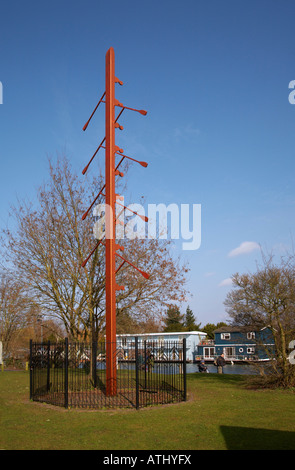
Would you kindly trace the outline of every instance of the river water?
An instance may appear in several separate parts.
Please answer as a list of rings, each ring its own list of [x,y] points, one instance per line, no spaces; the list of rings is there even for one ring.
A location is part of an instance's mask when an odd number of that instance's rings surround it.
[[[234,374],[255,375],[259,374],[257,365],[245,364],[226,364],[223,368],[223,374]],[[156,363],[155,364],[152,370],[153,373],[160,373],[173,374],[177,373],[176,367],[178,366],[174,365],[171,369],[171,364],[163,362],[162,364]],[[187,363],[186,368],[187,374],[195,373],[199,373],[198,364],[196,363]],[[135,364],[125,364],[122,362],[119,367],[121,369],[127,369],[131,370],[135,369]],[[213,364],[206,364],[209,373],[217,373],[217,367]],[[97,363],[97,369],[105,369],[105,362]],[[265,367],[267,364],[259,364],[260,367]]]
[[[226,364],[223,368],[223,374],[235,374],[252,375],[256,375],[260,372],[258,372],[257,364],[256,366],[249,364]],[[179,367],[179,372],[183,371],[181,366],[172,365],[174,366],[172,368],[170,364],[161,363],[163,364],[156,363],[152,370],[153,373],[158,374],[164,373],[169,375],[177,373],[177,367]],[[198,364],[190,363],[186,363],[186,370],[187,374],[199,373]],[[206,364],[209,373],[217,373],[217,367],[213,364]],[[136,367],[132,363],[131,368],[129,364],[128,368],[132,369]],[[260,364],[260,368],[266,365]],[[125,365],[121,365],[122,370]]]

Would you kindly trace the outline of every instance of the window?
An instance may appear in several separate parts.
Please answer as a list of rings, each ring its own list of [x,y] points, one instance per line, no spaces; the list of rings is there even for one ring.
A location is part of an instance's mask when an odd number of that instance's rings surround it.
[[[247,335],[247,339],[252,340],[250,339],[255,339],[255,332],[248,332]]]
[[[215,354],[215,348],[213,347],[204,347],[204,353],[203,351],[204,357],[205,358],[214,358]]]
[[[247,350],[247,354],[254,354],[255,350],[255,348],[253,347],[248,347]]]
[[[221,339],[226,340],[230,340],[231,338],[231,337],[230,333],[221,333]]]
[[[223,347],[223,352],[225,356],[226,359],[230,359],[235,358],[235,347],[225,347],[224,349]]]

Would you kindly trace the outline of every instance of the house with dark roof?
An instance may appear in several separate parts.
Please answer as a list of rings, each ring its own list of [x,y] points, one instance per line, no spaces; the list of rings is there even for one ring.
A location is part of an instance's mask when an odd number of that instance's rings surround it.
[[[203,341],[203,344],[200,344],[198,348],[198,355],[200,359],[214,360],[218,356],[223,353],[226,360],[231,362],[240,361],[266,361],[272,359],[275,349],[274,340],[270,328],[266,327],[262,328],[258,328],[242,326],[224,326],[214,331],[214,341],[209,342]]]

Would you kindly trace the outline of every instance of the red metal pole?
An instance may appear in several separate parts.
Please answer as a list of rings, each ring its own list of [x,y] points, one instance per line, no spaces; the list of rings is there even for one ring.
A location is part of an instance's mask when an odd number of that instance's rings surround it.
[[[116,395],[117,391],[116,362],[116,284],[115,273],[116,269],[115,262],[115,204],[116,200],[115,191],[115,91],[115,62],[114,49],[110,48],[107,52],[106,57],[106,73],[105,116],[105,126],[106,130],[105,139],[105,188],[106,196],[105,200],[106,206],[106,247],[105,251],[106,269],[106,393],[108,396]]]
[[[105,148],[105,184],[81,219],[84,220],[103,190],[105,189],[105,224],[106,228],[105,233],[105,244],[100,239],[95,247],[87,258],[83,261],[82,266],[84,267],[101,242],[105,247],[106,277],[105,285],[106,295],[106,395],[111,396],[117,394],[116,346],[116,290],[124,290],[124,286],[118,286],[116,283],[116,273],[122,266],[126,262],[133,267],[147,279],[149,278],[149,274],[141,270],[117,253],[116,249],[120,248],[116,243],[115,227],[116,221],[116,214],[115,207],[116,203],[115,180],[116,174],[123,176],[117,169],[126,157],[146,167],[148,163],[136,160],[123,154],[123,150],[115,145],[115,127],[123,128],[117,122],[123,111],[127,109],[139,112],[144,116],[148,113],[144,110],[140,110],[127,107],[115,99],[115,83],[123,84],[119,79],[115,77],[115,57],[114,50],[112,47],[107,51],[106,58],[106,89],[86,124],[84,125],[83,130],[86,129],[100,103],[105,103],[105,137],[84,169],[82,174],[85,174],[90,164],[101,147]],[[116,256],[122,259],[123,261],[116,271]],[[122,157],[117,166],[115,166],[115,153]],[[115,107],[118,106],[122,108],[115,120]],[[146,221],[146,217],[140,216]],[[105,141],[105,147],[102,145]]]

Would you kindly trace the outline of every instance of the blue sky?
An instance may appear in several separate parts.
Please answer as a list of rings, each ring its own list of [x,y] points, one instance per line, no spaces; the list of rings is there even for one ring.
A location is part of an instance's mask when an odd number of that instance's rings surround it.
[[[180,244],[176,244],[175,253],[190,261],[191,268],[189,286],[193,297],[187,301],[201,324],[226,320],[223,302],[230,287],[226,281],[235,272],[253,271],[261,258],[257,244],[279,256],[292,247],[292,241],[295,235],[294,146],[295,106],[288,101],[288,83],[295,78],[295,54],[294,1],[254,0],[210,0],[154,1],[145,2],[84,0],[18,1],[2,2],[0,13],[0,78],[3,88],[3,102],[0,106],[0,228],[9,223],[9,207],[19,198],[34,198],[38,186],[47,179],[48,167],[47,158],[66,153],[77,172],[81,171],[104,136],[104,116],[101,108],[85,133],[82,129],[104,89],[105,52],[112,46],[116,57],[116,74],[125,84],[117,89],[117,98],[128,106],[148,109],[146,118],[125,110],[120,121],[124,128],[116,140],[128,156],[149,162],[147,169],[134,165],[128,176],[130,202],[137,202],[143,195],[147,203],[202,204],[202,242],[199,250],[182,252]],[[91,168],[92,173],[98,169],[97,162]],[[231,252],[242,245],[243,249]],[[103,160],[103,154],[96,158]]]

